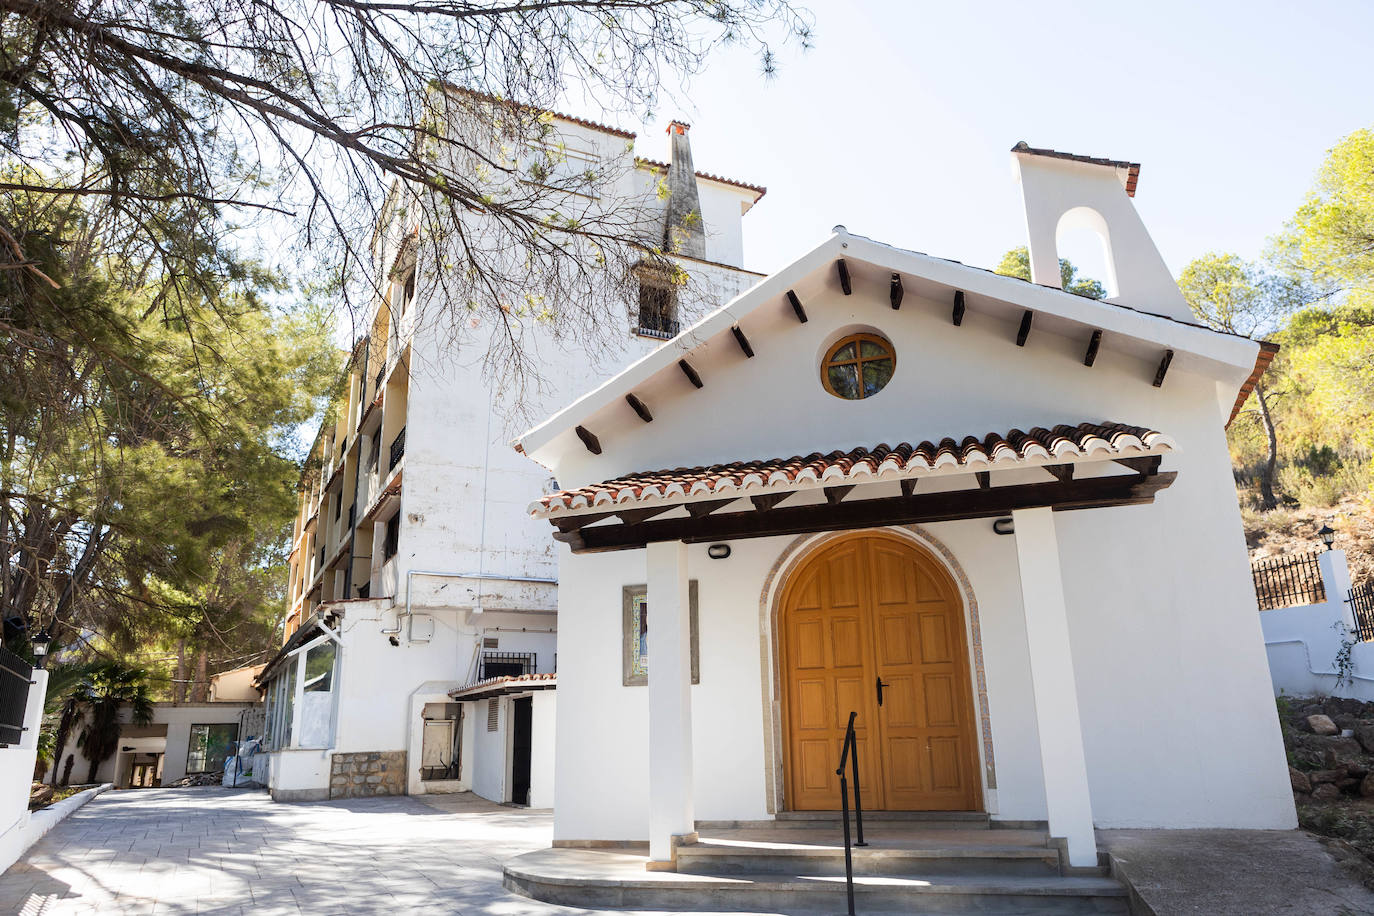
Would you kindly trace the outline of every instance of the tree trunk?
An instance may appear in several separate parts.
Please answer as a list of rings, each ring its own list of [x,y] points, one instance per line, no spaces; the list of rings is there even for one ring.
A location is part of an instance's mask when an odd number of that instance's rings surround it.
[[[1269,511],[1277,508],[1275,485],[1277,458],[1277,440],[1275,426],[1269,408],[1264,388],[1257,384],[1255,392],[1260,409],[1260,417],[1266,434],[1267,446],[1266,459],[1260,477],[1262,510]]]
[[[206,702],[208,698],[208,652],[202,649],[197,656],[197,672],[191,695],[191,702]]]
[[[186,678],[187,674],[186,663],[186,641],[183,639],[178,642],[176,671],[172,691],[172,700],[177,703],[184,702],[186,695]]]

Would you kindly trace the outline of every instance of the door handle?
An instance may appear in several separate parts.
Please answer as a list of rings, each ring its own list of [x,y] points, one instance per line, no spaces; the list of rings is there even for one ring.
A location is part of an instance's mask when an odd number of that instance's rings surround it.
[[[880,708],[883,704],[883,689],[891,685],[889,685],[884,683],[879,675],[876,679],[877,701]]]

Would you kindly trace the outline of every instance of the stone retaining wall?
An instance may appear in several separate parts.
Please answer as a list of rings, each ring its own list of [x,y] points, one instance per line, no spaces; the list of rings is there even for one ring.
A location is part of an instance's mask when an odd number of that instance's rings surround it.
[[[329,798],[365,797],[399,795],[405,794],[405,777],[407,753],[403,751],[382,752],[334,753],[332,759]]]

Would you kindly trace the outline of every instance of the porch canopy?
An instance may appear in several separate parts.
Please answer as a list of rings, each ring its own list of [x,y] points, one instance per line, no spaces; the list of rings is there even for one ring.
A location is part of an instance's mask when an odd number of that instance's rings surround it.
[[[843,451],[638,473],[545,496],[528,507],[532,517],[546,519],[557,529],[553,537],[568,544],[575,553],[627,550],[667,541],[690,543],[1000,516],[1039,506],[1058,511],[1149,503],[1175,480],[1176,472],[1160,472],[1162,456],[1176,448],[1174,440],[1159,431],[1118,423],[1082,423],[968,437]]]

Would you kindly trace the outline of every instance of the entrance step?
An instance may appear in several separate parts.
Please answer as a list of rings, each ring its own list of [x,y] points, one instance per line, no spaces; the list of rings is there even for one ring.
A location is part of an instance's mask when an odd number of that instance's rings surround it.
[[[959,823],[962,825],[990,823],[990,817],[986,812],[963,811],[864,811],[863,818],[865,822],[910,822],[914,823],[945,822]],[[776,813],[775,820],[780,823],[797,822],[829,821],[838,824],[841,819],[841,811],[788,811]]]
[[[1058,876],[1060,867],[1059,850],[1043,846],[1005,845],[933,844],[919,848],[856,847],[851,851],[854,875],[893,876],[925,874],[1003,876]],[[786,874],[825,877],[843,876],[845,872],[844,847],[811,845],[805,847],[726,843],[708,840],[678,847],[678,872],[698,875]]]
[[[643,856],[599,850],[549,849],[518,856],[505,865],[505,887],[540,900],[570,906],[601,908],[611,907],[679,911],[772,912],[795,914],[845,911],[845,878],[800,872],[701,874],[645,871]],[[862,913],[993,914],[1023,916],[1094,914],[1128,915],[1127,892],[1121,884],[1108,877],[1062,877],[1055,875],[948,874],[925,870],[904,874],[855,876],[856,909]]]

